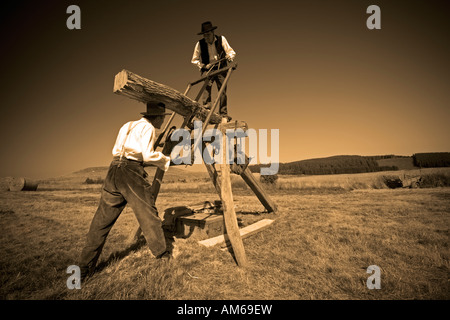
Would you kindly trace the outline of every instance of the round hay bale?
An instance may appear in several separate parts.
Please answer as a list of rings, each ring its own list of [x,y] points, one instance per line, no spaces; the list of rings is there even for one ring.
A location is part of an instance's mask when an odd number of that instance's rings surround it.
[[[10,183],[9,186],[9,190],[12,191],[36,191],[38,186],[38,182],[33,180],[21,177],[19,178],[13,178]]]

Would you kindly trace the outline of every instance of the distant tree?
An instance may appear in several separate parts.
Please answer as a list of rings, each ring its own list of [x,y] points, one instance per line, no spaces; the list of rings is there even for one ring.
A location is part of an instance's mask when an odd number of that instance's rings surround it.
[[[413,155],[413,161],[415,166],[424,168],[435,167],[449,167],[450,165],[450,152],[442,152],[438,153],[417,153]]]
[[[280,163],[278,174],[283,175],[320,175],[333,174],[356,173],[374,172],[388,170],[397,170],[397,167],[381,166],[378,165],[377,159],[388,158],[395,157],[392,155],[368,157],[358,156],[353,156],[336,156],[325,158],[311,159],[298,161],[287,163]],[[249,169],[253,172],[260,172],[261,165],[252,165]]]

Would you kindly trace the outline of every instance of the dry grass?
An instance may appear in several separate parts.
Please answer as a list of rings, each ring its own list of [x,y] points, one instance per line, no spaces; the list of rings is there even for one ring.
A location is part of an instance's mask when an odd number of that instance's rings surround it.
[[[446,177],[450,178],[450,168],[428,168],[426,169],[408,170],[375,172],[371,173],[349,174],[326,175],[304,176],[298,176],[280,175],[278,180],[275,186],[267,186],[273,191],[279,190],[283,191],[296,190],[307,190],[316,189],[318,190],[339,189],[347,191],[365,189],[388,189],[384,181],[384,177],[392,177],[409,178],[421,176],[429,181],[436,177]],[[429,185],[424,185],[424,187],[446,186],[450,186],[450,184],[440,185],[434,185],[430,182]]]
[[[237,183],[234,197],[239,218],[247,225],[263,218],[272,218],[276,220],[269,228],[245,240],[244,244],[249,262],[247,269],[238,268],[230,252],[201,246],[193,239],[177,239],[176,244],[179,256],[167,266],[156,261],[142,242],[129,246],[125,241],[137,225],[131,209],[127,208],[118,220],[111,232],[100,260],[98,271],[80,290],[68,290],[66,268],[76,262],[99,198],[98,187],[87,188],[83,185],[73,185],[71,190],[48,189],[34,192],[0,192],[0,221],[2,232],[0,237],[1,299],[284,299],[449,299],[449,256],[449,236],[450,188],[398,189],[376,188],[374,182],[378,174],[362,174],[292,178],[280,178],[278,186],[269,192],[280,208],[277,214],[263,214],[263,208],[255,196]],[[185,187],[191,184],[178,182],[164,186],[156,204],[160,212],[170,206],[187,205],[217,198],[211,186],[201,185],[193,192]],[[374,264],[381,268],[381,290],[370,290],[366,288],[367,267]]]

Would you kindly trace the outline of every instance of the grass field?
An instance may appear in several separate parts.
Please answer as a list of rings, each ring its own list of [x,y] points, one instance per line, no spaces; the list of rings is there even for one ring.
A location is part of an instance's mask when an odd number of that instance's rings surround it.
[[[234,197],[237,212],[243,226],[264,218],[276,219],[269,228],[243,241],[249,263],[246,269],[238,268],[229,251],[200,246],[195,239],[176,239],[177,258],[168,264],[163,264],[153,258],[143,242],[130,245],[125,242],[137,225],[132,209],[126,208],[109,235],[95,275],[82,285],[82,290],[70,290],[66,288],[67,267],[76,263],[91,219],[98,205],[100,186],[82,184],[86,177],[103,177],[103,168],[94,173],[89,171],[44,181],[35,192],[0,192],[0,222],[2,232],[0,238],[0,299],[292,299],[450,299],[449,264],[450,188],[439,183],[443,178],[450,176],[449,169],[430,169],[419,172],[433,178],[434,188],[390,189],[380,183],[380,176],[388,174],[417,174],[413,171],[326,176],[296,177],[280,177],[277,185],[266,188],[279,207],[277,214],[267,214],[258,200],[237,177],[233,177]],[[164,184],[156,204],[160,213],[166,208],[179,205],[190,205],[206,200],[218,199],[211,184],[200,174],[191,181],[180,181],[175,174],[170,183]],[[381,290],[369,290],[366,285],[369,265],[378,265],[381,270]]]

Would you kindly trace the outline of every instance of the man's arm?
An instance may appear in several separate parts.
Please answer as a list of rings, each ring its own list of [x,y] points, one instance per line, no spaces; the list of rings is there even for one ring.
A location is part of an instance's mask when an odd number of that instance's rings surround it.
[[[236,55],[236,52],[233,50],[224,36],[222,36],[222,45],[224,50],[226,54],[226,57],[230,62],[233,61]]]
[[[198,67],[200,69],[204,67],[200,60],[200,45],[198,41],[194,49],[194,52],[192,58],[191,63]]]
[[[154,150],[154,145],[156,138],[155,130],[153,126],[149,126],[143,131],[142,136],[141,142],[143,161],[145,166],[156,166],[162,170],[167,171],[170,165],[170,157],[166,156],[162,153]]]

